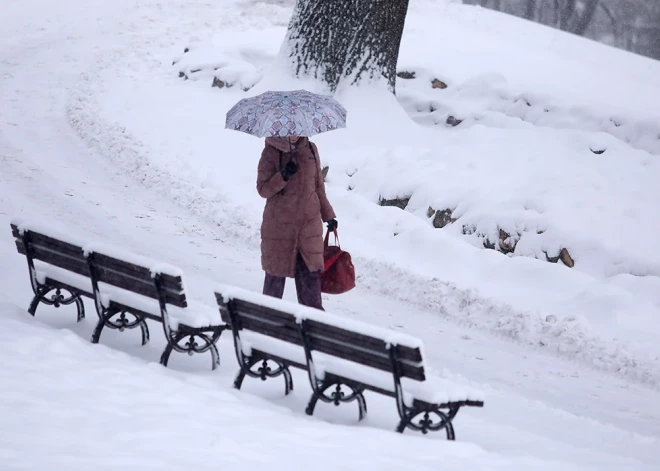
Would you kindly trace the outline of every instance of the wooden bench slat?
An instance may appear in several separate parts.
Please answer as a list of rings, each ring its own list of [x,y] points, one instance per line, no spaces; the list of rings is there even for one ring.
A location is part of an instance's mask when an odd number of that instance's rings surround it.
[[[82,247],[77,246],[34,231],[29,231],[30,239],[33,245],[37,245],[62,254],[85,260]],[[99,253],[95,255],[95,264],[102,266],[106,266],[116,271],[137,277],[147,281],[152,281],[150,268],[144,267],[127,262]],[[167,274],[162,274],[163,286],[167,289],[172,291],[179,292],[183,290],[181,277],[177,277]],[[11,224],[12,233],[17,240],[22,242],[22,238],[16,225]]]
[[[241,323],[248,317],[253,318],[257,320],[261,319],[265,323],[277,323],[287,328],[293,332],[299,337],[298,325],[293,315],[288,313],[273,311],[272,312],[267,308],[240,300],[234,300],[235,309]],[[231,318],[226,308],[221,310],[221,316],[225,322],[230,323]]]
[[[396,394],[394,390],[388,390],[366,383],[358,381],[328,372],[325,372],[325,379],[331,382],[337,380],[353,387],[362,388],[381,394],[392,397],[396,397]]]
[[[292,314],[278,311],[242,300],[236,298],[234,301],[235,308],[240,316],[244,313],[249,313],[254,315],[263,317],[264,319],[277,320],[284,323],[291,323],[291,325],[295,326],[295,318]]]
[[[73,293],[81,295],[94,300],[94,296],[92,292],[91,282],[88,290],[82,290],[69,284],[47,277],[46,278],[46,284],[56,288],[59,288],[67,290]]]
[[[365,366],[392,373],[392,364],[390,359],[386,355],[380,356],[364,351],[357,350],[352,346],[341,345],[328,340],[316,338],[312,342],[313,350],[340,358],[358,363]],[[420,381],[425,379],[423,367],[415,367],[404,363],[400,363],[403,376]]]
[[[302,346],[302,340],[298,331],[282,327],[273,326],[263,322],[246,317],[241,318],[241,328],[271,337],[297,345]]]
[[[313,320],[307,320],[307,332],[313,335],[321,335],[342,340],[344,342],[349,343],[377,351],[386,352],[386,342],[382,339],[369,336],[330,325]],[[397,345],[397,352],[400,359],[418,363],[422,361],[421,351],[417,348],[413,348],[401,345]]]
[[[106,267],[114,271],[128,275],[145,281],[153,283],[153,279],[149,268],[120,260],[101,253],[94,253],[94,264],[98,267]],[[181,276],[174,276],[167,274],[162,274],[161,278],[164,288],[173,291],[183,291],[183,286]]]
[[[312,349],[321,352],[388,372],[392,372],[392,367],[385,341],[381,339],[350,331],[312,320],[306,320],[306,327],[312,341]],[[243,328],[301,346],[300,336],[294,315],[278,311],[242,300],[234,299],[234,306]],[[425,379],[424,367],[418,364],[422,361],[420,349],[403,346],[397,346],[402,376],[421,381]],[[227,308],[222,308],[221,314],[222,320],[230,324],[231,320]],[[217,301],[224,307],[224,300],[216,293]],[[268,323],[281,323],[279,327]]]
[[[248,337],[245,345],[250,345],[250,352],[237,350],[241,371],[234,384],[240,389],[244,376],[266,379],[277,375],[263,375],[247,370],[264,359],[271,359],[279,363],[280,369],[275,372],[285,374],[285,394],[291,389],[289,365],[305,370],[310,369],[310,381],[314,390],[306,411],[311,416],[318,401],[341,403],[358,399],[361,420],[366,412],[366,402],[362,393],[366,390],[397,398],[398,411],[401,419],[396,431],[401,432],[408,428],[426,433],[445,426],[448,440],[454,440],[455,434],[451,421],[462,406],[483,406],[483,401],[476,400],[478,393],[456,391],[448,381],[433,383],[426,381],[420,342],[414,339],[336,318],[291,308],[294,314],[278,310],[289,309],[286,304],[264,299],[236,288],[228,288],[227,292],[233,292],[230,303],[225,303],[222,293],[215,293],[222,320],[230,325],[234,319],[241,329],[286,342],[291,345],[279,344],[256,335]],[[414,420],[422,412],[428,420],[429,414],[437,413],[448,422],[440,424]],[[336,386],[338,391],[342,385],[353,389],[350,396],[328,395],[328,389]],[[297,353],[306,353],[308,365],[292,362],[288,357],[301,361]],[[235,348],[241,348],[240,332],[235,332]],[[318,354],[320,368],[312,368]],[[407,403],[406,392],[414,400],[412,405]],[[388,342],[401,342],[407,345],[389,345]],[[348,362],[332,362],[328,357]],[[401,384],[404,378],[410,379],[409,384]],[[298,345],[305,347],[303,352],[298,351]],[[443,416],[439,409],[448,409]],[[357,367],[355,363],[373,370]],[[261,302],[265,305],[252,304]]]
[[[108,268],[95,266],[95,270],[98,277],[98,281],[112,285],[122,289],[154,299],[159,299],[158,293],[153,282],[145,282],[141,279],[132,277],[126,275]],[[187,307],[186,297],[184,293],[175,293],[165,290],[167,303],[183,308]]]
[[[483,407],[485,402],[481,401],[463,400],[459,401],[453,401],[437,404],[431,403],[417,399],[413,399],[413,408],[417,407],[418,408],[435,408],[439,409],[446,408],[452,406],[458,406]]]
[[[34,258],[41,261],[86,277],[90,277],[89,268],[86,260],[80,251],[80,257],[71,257],[67,255],[59,254],[47,248],[32,242],[33,254]],[[139,279],[125,276],[120,273],[104,268],[97,269],[98,281],[110,284],[119,288],[152,298],[153,299],[158,299],[158,295],[153,282],[146,283]],[[187,304],[185,294],[166,290],[166,294],[167,302],[178,307],[186,308]],[[22,240],[16,239],[16,245],[19,253],[26,255]]]
[[[220,308],[221,319],[225,324],[230,325],[231,325],[231,317],[227,308],[226,307],[221,305]]]
[[[91,299],[95,299],[91,288],[91,281],[89,290],[83,290],[79,288],[52,278],[46,276],[46,284],[58,288],[65,289],[73,293],[76,293]],[[138,309],[115,302],[111,300],[109,308],[117,308],[121,310],[127,310],[159,322],[163,322],[160,316]]]
[[[128,263],[100,254],[95,254],[94,264],[97,269],[98,281],[102,282],[154,299],[158,299],[158,294],[153,283],[150,270],[147,268]],[[86,277],[90,277],[89,269],[87,260],[84,256],[82,248],[63,241],[58,240],[42,234],[30,231],[29,236],[34,258],[41,261]],[[183,291],[181,278],[164,275],[163,280],[167,303],[183,308],[187,307],[186,295]],[[11,224],[13,234],[16,238],[15,242],[18,252],[23,255],[27,254],[22,239],[16,226]],[[104,267],[101,262],[107,262]]]
[[[312,344],[313,351],[315,351],[351,361],[370,367],[385,371],[392,372],[391,362],[388,358],[375,355],[367,351],[359,351],[349,346],[338,344],[329,340],[318,338],[313,338]]]
[[[74,258],[51,251],[47,248],[36,245],[33,245],[33,254],[34,258],[41,261],[86,277],[90,276],[87,263],[83,260]],[[21,240],[16,240],[16,245],[19,253],[26,255],[26,251]]]
[[[110,300],[110,308],[116,308],[138,314],[148,319],[150,319],[160,323],[164,322],[160,315],[155,315],[151,313],[120,303]]]
[[[352,344],[348,344],[339,339],[320,336],[311,336],[313,349],[325,353],[341,357],[371,367],[392,373],[392,364],[389,356],[389,352],[384,348],[380,351],[362,348],[358,345]],[[401,374],[405,377],[421,381],[425,379],[424,367],[418,362],[412,364],[409,362],[400,360],[399,365],[401,369]]]
[[[307,330],[311,333],[317,333],[340,338],[349,343],[354,343],[357,345],[369,346],[375,350],[385,350],[385,340],[368,336],[311,320],[307,320]],[[294,319],[292,314],[277,311],[242,300],[236,299],[234,302],[239,315],[246,312],[257,315],[260,315],[266,319],[278,319],[284,321],[290,321]],[[397,348],[397,352],[402,360],[406,360],[418,363],[422,361],[421,353],[419,349],[400,345]],[[217,299],[222,306],[223,302],[222,297],[216,293]],[[230,320],[226,312],[227,317],[222,319],[228,323]]]
[[[384,347],[381,352],[360,351],[353,346],[346,346],[317,336],[311,338],[313,351],[319,352],[391,373],[392,365]],[[285,326],[270,324],[244,315],[241,319],[242,328],[250,331],[293,344],[302,346],[302,341],[299,332]],[[425,381],[424,367],[410,365],[400,361],[403,376],[420,381]]]
[[[316,328],[313,332],[310,328],[313,322],[309,321],[307,325],[311,340],[313,350],[388,372],[392,372],[392,364],[384,341],[356,333],[357,337],[371,340],[371,345],[357,342],[355,337],[335,335],[348,332],[342,329],[324,329],[320,327],[333,327],[315,321]],[[294,317],[290,314],[281,313],[268,317],[268,308],[255,309],[256,305],[236,300],[236,307],[242,328],[267,336],[298,345],[303,345]],[[413,379],[423,381],[425,377],[423,367],[402,360],[400,364],[403,376]],[[222,309],[224,322],[231,322],[226,309]],[[421,355],[417,349],[415,357],[420,358],[416,363],[421,362]],[[370,348],[377,340],[379,344],[377,349]],[[250,311],[246,313],[245,307],[249,307]]]
[[[307,371],[307,364],[297,362],[274,354],[268,353],[258,349],[253,348],[251,357],[259,360],[266,359],[273,360],[282,363],[291,365],[302,370]]]
[[[68,256],[84,260],[82,248],[73,244],[50,237],[33,231],[29,231],[29,237],[32,244],[37,245],[58,253],[64,254]],[[15,236],[17,240],[22,242],[22,238],[20,235]]]
[[[91,288],[91,281],[89,291],[78,288],[66,283],[47,277],[45,281],[47,284],[56,288],[60,288],[65,289],[73,293],[76,293],[91,299],[95,299]],[[132,312],[140,315],[146,318],[162,323],[162,317],[133,307],[110,300],[110,308],[115,308]]]

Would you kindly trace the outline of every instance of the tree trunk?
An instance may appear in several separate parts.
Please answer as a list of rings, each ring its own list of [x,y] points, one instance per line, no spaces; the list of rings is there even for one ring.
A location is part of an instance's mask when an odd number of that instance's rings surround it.
[[[571,24],[571,20],[574,16],[576,5],[576,0],[565,0],[561,8],[559,15],[559,28],[564,31],[570,31]]]
[[[650,56],[660,60],[660,5],[656,4],[651,11],[651,20],[653,27],[650,33],[650,37],[651,51]]]
[[[527,20],[532,20],[535,18],[536,6],[536,1],[538,0],[527,0],[525,9],[524,14],[524,18],[529,19]]]
[[[559,28],[560,24],[560,13],[562,9],[562,4],[561,6],[560,0],[554,0],[553,19],[551,25],[557,28]]]
[[[386,79],[390,89],[394,94],[399,48],[408,7],[408,0],[298,0],[288,29],[284,52],[290,57],[296,76],[309,76],[325,81],[333,91],[343,79],[350,79],[352,85],[364,79]]]
[[[583,36],[586,32],[588,28],[592,21],[599,4],[599,0],[588,0],[585,6],[584,11],[577,19],[573,32],[578,35]]]

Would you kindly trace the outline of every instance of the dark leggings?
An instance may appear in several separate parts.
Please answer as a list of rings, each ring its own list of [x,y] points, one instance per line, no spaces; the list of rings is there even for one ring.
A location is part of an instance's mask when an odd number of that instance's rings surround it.
[[[302,256],[298,252],[296,263],[295,280],[298,302],[303,305],[318,309],[323,310],[321,294],[321,284],[320,271],[310,272]],[[266,273],[264,283],[263,294],[269,296],[282,299],[284,293],[286,278],[274,276]]]

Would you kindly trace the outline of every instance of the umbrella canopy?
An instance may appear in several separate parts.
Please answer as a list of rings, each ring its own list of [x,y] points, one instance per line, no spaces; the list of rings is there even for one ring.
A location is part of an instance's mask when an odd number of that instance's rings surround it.
[[[346,109],[330,96],[316,94],[305,90],[294,91],[269,91],[257,96],[240,100],[227,114],[225,128],[244,132],[259,137],[312,136],[346,126]]]

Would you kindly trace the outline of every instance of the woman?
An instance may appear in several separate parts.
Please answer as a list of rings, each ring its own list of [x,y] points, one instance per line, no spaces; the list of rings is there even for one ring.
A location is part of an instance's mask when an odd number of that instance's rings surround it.
[[[327,199],[317,148],[307,137],[267,137],[258,168],[257,189],[260,196],[267,199],[264,211],[261,232],[262,269],[266,271],[263,294],[279,298],[283,296],[286,278],[295,278],[298,300],[300,304],[323,310],[321,295],[321,274],[324,264],[323,222],[327,222],[329,231],[337,228],[334,210]]]

